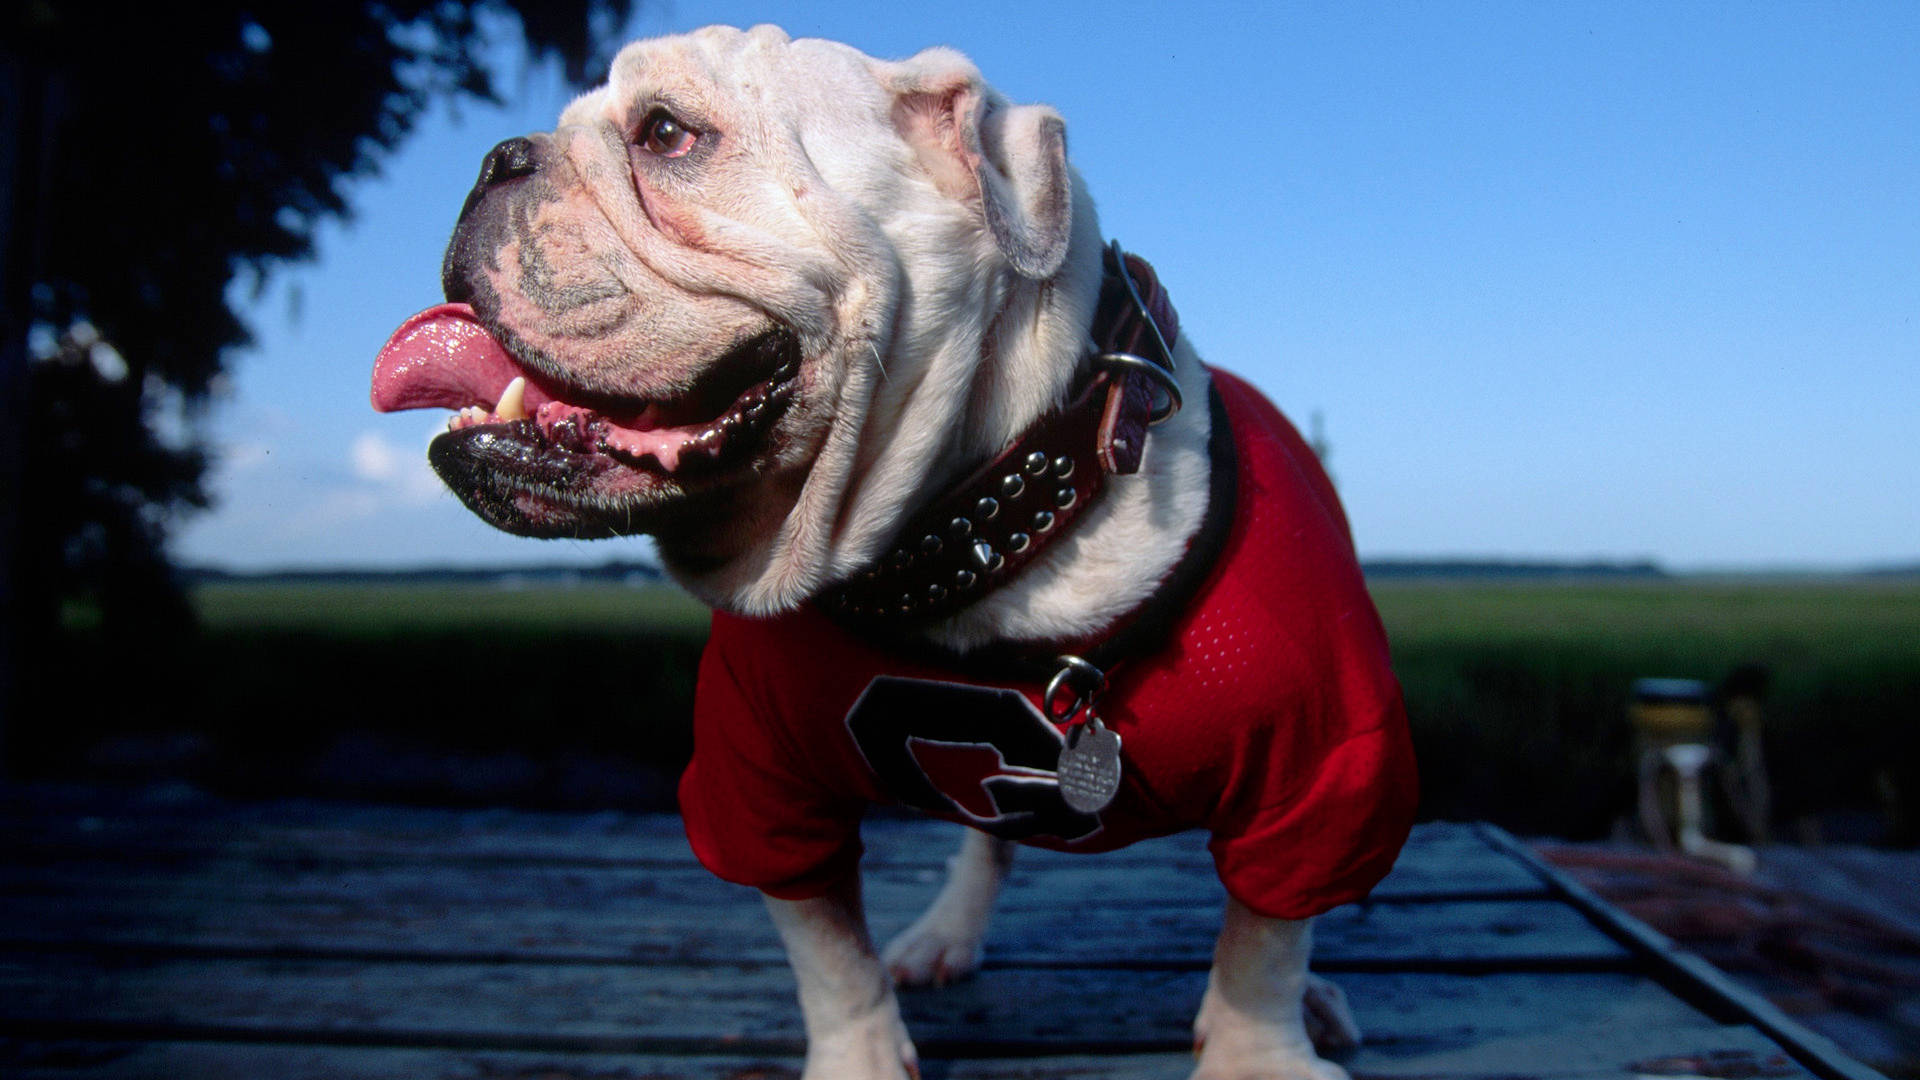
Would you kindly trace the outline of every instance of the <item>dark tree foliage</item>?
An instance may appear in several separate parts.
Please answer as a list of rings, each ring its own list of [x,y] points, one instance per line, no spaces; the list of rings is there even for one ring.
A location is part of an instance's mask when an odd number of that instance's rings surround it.
[[[181,513],[205,505],[205,456],[195,426],[229,355],[249,342],[248,330],[227,304],[230,286],[258,286],[277,265],[310,256],[317,225],[350,212],[351,179],[372,173],[436,99],[495,96],[485,47],[516,20],[534,57],[558,56],[576,82],[603,65],[632,0],[495,0],[470,4],[422,1],[150,3],[101,0],[25,0],[0,17],[0,239],[6,250],[1,376],[0,497],[0,588],[16,640],[18,682],[28,688],[43,674],[36,651],[75,633],[87,635],[104,671],[188,616],[163,554],[167,527]]]

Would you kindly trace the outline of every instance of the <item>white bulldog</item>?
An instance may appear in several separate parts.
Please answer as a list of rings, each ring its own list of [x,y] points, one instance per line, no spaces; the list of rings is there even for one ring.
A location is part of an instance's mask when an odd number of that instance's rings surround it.
[[[1115,281],[1152,275],[1105,249],[1091,199],[1067,161],[1063,120],[1047,107],[1009,105],[960,54],[938,48],[897,63],[766,27],[720,28],[627,46],[605,85],[570,104],[554,132],[507,140],[489,154],[446,253],[443,304],[408,320],[382,352],[374,377],[375,407],[459,409],[429,456],[452,490],[489,523],[531,537],[652,533],[669,572],[728,620],[814,619],[809,634],[961,658],[997,650],[1050,656],[1123,627],[1198,558],[1210,506],[1220,518],[1221,405],[1209,409],[1211,376],[1183,337],[1144,367],[1096,348],[1090,332]],[[787,770],[775,760],[721,775],[727,805],[687,809],[697,851],[723,875],[761,885],[794,967],[809,1041],[805,1076],[838,1080],[915,1074],[915,1057],[891,987],[958,979],[978,966],[989,912],[1012,857],[1008,838],[970,831],[932,908],[881,954],[870,945],[848,842],[839,832],[799,871],[717,839],[759,804],[737,776]],[[1358,1039],[1339,991],[1307,974],[1311,922],[1239,879],[1277,880],[1293,856],[1217,834],[1231,900],[1196,1025],[1197,1078],[1344,1077],[1314,1052]],[[1042,750],[1057,754],[1091,728],[1093,698],[1127,740],[1069,813],[1059,768],[999,758],[990,784],[931,808],[984,829],[1070,848],[1111,846],[1152,777],[1123,680],[1063,667],[1064,687],[993,701],[1047,720]],[[1020,449],[1097,376],[1112,410],[1189,403],[1153,428],[1142,460],[1127,422],[1102,420],[1097,464]],[[1374,820],[1389,864],[1411,810],[1411,787],[1345,769],[1342,798]],[[950,533],[918,535],[929,502],[974,473],[997,488],[969,501]],[[1361,676],[1379,684],[1389,757],[1404,748],[1404,726],[1381,646]],[[702,671],[701,705],[737,688],[716,645]],[[1256,785],[1293,768],[1302,789],[1335,772],[1277,759],[1252,769]],[[1342,862],[1342,898],[1366,890],[1385,868],[1376,849],[1359,871]],[[696,760],[744,737],[707,725],[697,735]],[[1345,616],[1373,613],[1344,568]],[[897,578],[913,585],[898,607],[870,599]],[[872,743],[835,758],[878,773]],[[1078,833],[1036,834],[1038,820],[1077,822]],[[828,719],[846,737],[855,714],[842,702]],[[848,800],[889,791],[858,775]],[[977,471],[1019,449],[1005,478]],[[957,744],[908,736],[913,755]],[[1041,810],[1004,811],[1014,798],[1053,800]],[[1018,517],[1018,531],[988,533],[987,519]],[[768,815],[776,846],[800,834]],[[1213,822],[1212,811],[1149,832]],[[911,692],[953,684],[908,678]]]

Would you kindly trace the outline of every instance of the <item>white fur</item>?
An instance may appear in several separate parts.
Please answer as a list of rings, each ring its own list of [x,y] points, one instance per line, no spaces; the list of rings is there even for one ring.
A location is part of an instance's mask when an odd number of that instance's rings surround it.
[[[1029,224],[1028,234],[1063,226],[1058,267],[1043,280],[1025,276],[982,216],[986,204],[1024,221],[1048,172],[1028,162],[1030,145],[1060,132],[1052,110],[1008,105],[959,54],[939,48],[900,63],[881,63],[838,43],[788,39],[771,27],[745,32],[721,28],[629,46],[615,59],[611,84],[569,105],[558,131],[584,192],[556,215],[579,216],[582,202],[619,237],[611,272],[638,293],[688,296],[702,313],[719,297],[739,297],[799,331],[806,359],[801,402],[781,425],[797,460],[776,463],[772,476],[798,475],[790,491],[770,483],[761,504],[778,510],[690,537],[660,536],[663,562],[690,591],[718,607],[762,616],[790,609],[880,555],[923,493],[994,453],[1066,393],[1087,354],[1087,329],[1099,290],[1101,234],[1081,178],[1068,171],[1058,189],[1061,213]],[[608,139],[643,101],[688,100],[724,119],[728,150],[696,189],[645,188],[637,204],[630,179],[609,163]],[[1004,119],[979,124],[939,172],[927,164],[941,149],[911,142],[896,126],[896,108],[904,99],[944,95]],[[974,196],[955,197],[956,177],[980,176]]]
[[[703,532],[660,535],[662,558],[687,588],[716,606],[756,615],[786,611],[877,558],[925,496],[999,450],[1065,395],[1091,352],[1087,334],[1100,284],[1103,241],[1091,197],[1065,163],[1062,125],[1051,109],[1009,105],[960,54],[939,48],[898,64],[875,61],[847,47],[759,27],[747,32],[721,28],[629,46],[614,62],[611,84],[571,104],[556,134],[582,194],[547,207],[556,235],[610,237],[605,272],[637,296],[645,291],[664,332],[687,334],[702,316],[742,321],[751,308],[796,330],[805,356],[799,401],[778,427],[784,447],[750,506]],[[928,631],[947,646],[1076,637],[1103,629],[1144,600],[1176,563],[1207,509],[1207,375],[1184,337],[1175,352],[1187,409],[1152,433],[1140,473],[1115,479],[1073,530],[1006,587]],[[1005,843],[971,833],[933,907],[879,957],[868,939],[856,877],[812,901],[767,900],[795,969],[809,1040],[806,1077],[854,1080],[912,1075],[915,1061],[889,982],[941,983],[972,972],[1012,851]],[[1336,992],[1308,979],[1309,925],[1265,918],[1230,902],[1196,1033],[1204,1041],[1196,1078],[1344,1077],[1313,1053],[1307,1020],[1336,1042],[1355,1033]],[[629,178],[619,133],[663,100],[724,132],[697,185],[668,169]],[[670,359],[644,377],[683,380],[694,360]],[[621,356],[584,359],[617,379]]]
[[[1014,854],[1014,844],[975,830],[966,830],[962,847],[948,862],[948,875],[940,893],[922,916],[890,942],[882,954],[883,963],[898,984],[917,986],[942,986],[970,975],[978,968],[989,918]]]
[[[1311,950],[1311,922],[1266,919],[1230,898],[1195,1029],[1195,1044],[1200,1059],[1192,1080],[1348,1080],[1345,1070],[1318,1058],[1308,1032],[1304,1010],[1309,984],[1307,963]],[[1349,1016],[1342,1035],[1355,1036]]]
[[[808,1042],[804,1080],[889,1080],[917,1074],[917,1056],[900,1018],[898,1006],[885,970],[875,955],[865,921],[857,876],[820,897],[796,902],[767,897],[767,907],[782,938],[795,974]]]

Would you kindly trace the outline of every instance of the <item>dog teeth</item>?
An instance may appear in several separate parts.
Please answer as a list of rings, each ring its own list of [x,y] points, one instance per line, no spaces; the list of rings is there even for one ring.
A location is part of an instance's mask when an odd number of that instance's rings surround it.
[[[515,376],[504,389],[492,411],[501,421],[516,421],[529,418],[524,403],[526,384],[525,377]]]
[[[468,406],[458,411],[449,421],[448,430],[454,431],[478,424],[485,423],[488,417],[487,409],[477,406]]]
[[[691,475],[721,467],[744,456],[798,395],[793,380],[798,366],[787,364],[778,375],[790,381],[771,379],[745,390],[724,414],[696,429],[693,425],[672,425],[673,408],[658,401],[644,401],[638,411],[617,421],[592,416],[586,410],[549,401],[539,405],[537,420],[549,440],[569,449],[612,454],[636,465],[649,460],[661,473]],[[517,400],[524,392],[510,385],[497,409],[496,421],[509,421],[525,414],[525,406]]]

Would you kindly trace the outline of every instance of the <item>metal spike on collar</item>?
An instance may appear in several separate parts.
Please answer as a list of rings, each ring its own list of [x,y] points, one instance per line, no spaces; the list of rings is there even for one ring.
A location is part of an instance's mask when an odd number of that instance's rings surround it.
[[[976,565],[984,572],[991,573],[998,570],[1004,562],[1003,558],[987,541],[976,541],[971,550],[971,555]]]

